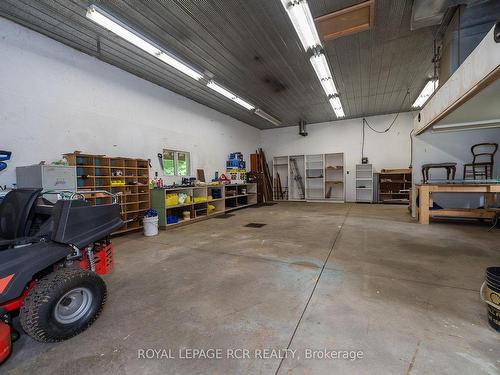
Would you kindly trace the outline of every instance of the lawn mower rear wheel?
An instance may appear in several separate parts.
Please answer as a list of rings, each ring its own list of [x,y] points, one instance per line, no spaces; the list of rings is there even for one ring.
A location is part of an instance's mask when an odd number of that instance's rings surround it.
[[[106,286],[102,278],[93,272],[77,268],[62,268],[42,278],[30,291],[23,302],[20,312],[20,321],[25,332],[37,341],[46,342],[58,342],[72,337],[84,331],[95,321],[101,312],[106,299]]]

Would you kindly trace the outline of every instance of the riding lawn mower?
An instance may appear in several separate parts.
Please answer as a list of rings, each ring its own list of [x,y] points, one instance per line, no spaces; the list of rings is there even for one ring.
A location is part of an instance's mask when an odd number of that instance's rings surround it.
[[[11,344],[20,334],[12,328],[12,316],[19,314],[20,325],[28,335],[40,342],[56,342],[68,339],[84,331],[98,318],[106,299],[106,285],[100,276],[112,270],[112,245],[109,238],[111,234],[123,225],[120,215],[120,207],[114,195],[105,191],[91,193],[111,195],[111,204],[92,206],[82,194],[74,193],[69,196],[58,192],[57,197],[62,199],[50,199],[39,189],[17,189],[8,193],[0,205],[0,364],[8,357],[11,351]]]

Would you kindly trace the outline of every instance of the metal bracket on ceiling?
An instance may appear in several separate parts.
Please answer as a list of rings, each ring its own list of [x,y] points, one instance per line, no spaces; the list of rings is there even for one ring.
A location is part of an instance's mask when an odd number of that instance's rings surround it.
[[[96,41],[97,54],[100,55],[101,53],[101,44],[100,37],[98,34]]]

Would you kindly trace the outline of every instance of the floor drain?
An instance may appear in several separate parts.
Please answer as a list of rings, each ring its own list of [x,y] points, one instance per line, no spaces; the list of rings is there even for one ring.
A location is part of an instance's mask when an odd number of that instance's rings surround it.
[[[245,226],[245,227],[254,228],[260,228],[268,224],[260,223],[250,223],[246,225]]]
[[[215,216],[215,219],[225,219],[235,216],[234,214],[225,214],[221,215]]]

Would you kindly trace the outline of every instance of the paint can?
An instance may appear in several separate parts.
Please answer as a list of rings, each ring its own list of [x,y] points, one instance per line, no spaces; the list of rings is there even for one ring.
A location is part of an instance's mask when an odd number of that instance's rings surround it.
[[[489,321],[490,326],[498,332],[500,332],[500,267],[489,267],[486,271],[486,281],[481,285],[480,295],[482,299],[487,305],[488,323]]]

